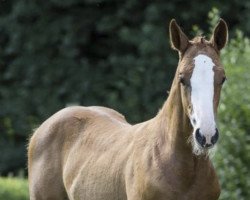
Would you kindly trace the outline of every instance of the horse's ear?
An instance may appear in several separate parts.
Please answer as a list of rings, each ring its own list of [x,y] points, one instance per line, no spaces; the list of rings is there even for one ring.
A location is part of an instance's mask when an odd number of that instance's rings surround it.
[[[216,26],[214,30],[212,35],[211,40],[210,40],[214,47],[218,49],[219,50],[220,50],[226,45],[228,38],[228,28],[226,22],[222,19],[220,19],[220,20]]]
[[[170,40],[172,48],[181,52],[182,53],[187,49],[189,42],[188,38],[182,31],[178,24],[177,24],[175,19],[172,19],[170,23],[169,28]]]

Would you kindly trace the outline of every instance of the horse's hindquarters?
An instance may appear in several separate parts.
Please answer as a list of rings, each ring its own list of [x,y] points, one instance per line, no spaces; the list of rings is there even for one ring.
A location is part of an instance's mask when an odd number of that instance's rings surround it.
[[[128,152],[123,150],[121,155],[118,152],[122,146],[126,147],[126,139],[120,139],[126,136],[120,133],[124,126],[130,126],[118,116],[110,111],[106,114],[105,108],[102,113],[94,108],[74,107],[64,109],[60,111],[47,120],[39,127],[30,140],[29,149],[29,184],[31,199],[51,199],[56,200],[67,198],[67,194],[70,199],[103,200],[125,200],[126,196],[122,182],[122,168],[128,154]]]
[[[45,200],[52,199],[50,200],[68,199],[65,190],[62,179],[61,172],[60,158],[59,154],[54,150],[59,146],[53,143],[50,145],[46,145],[46,150],[43,150],[40,148],[44,145],[38,142],[32,142],[33,138],[32,137],[30,144],[29,152],[31,148],[33,149],[32,153],[29,153],[29,165],[28,169],[29,173],[29,184],[30,200]]]
[[[70,150],[70,146],[74,146],[74,141],[77,137],[78,132],[81,127],[82,122],[77,119],[71,114],[73,112],[69,109],[65,109],[60,111],[51,117],[42,124],[35,132],[31,138],[29,143],[28,154],[28,164],[29,182],[30,198],[33,200],[51,199],[55,200],[68,199],[65,189],[62,176],[63,166],[64,160]]]

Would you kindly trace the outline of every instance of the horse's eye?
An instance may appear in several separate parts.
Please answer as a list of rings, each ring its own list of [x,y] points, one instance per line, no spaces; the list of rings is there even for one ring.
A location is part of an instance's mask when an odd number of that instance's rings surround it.
[[[183,85],[187,84],[185,82],[184,76],[181,72],[179,75],[179,80],[182,85]]]
[[[223,84],[227,79],[226,77],[225,77],[223,77],[221,84],[222,86]]]

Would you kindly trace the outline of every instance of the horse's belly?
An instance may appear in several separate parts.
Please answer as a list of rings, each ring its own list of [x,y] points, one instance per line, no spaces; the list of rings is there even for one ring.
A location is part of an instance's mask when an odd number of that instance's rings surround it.
[[[70,199],[79,200],[127,200],[126,196],[124,184],[122,182],[120,177],[113,174],[103,168],[102,169],[93,167],[92,168],[91,170],[82,170],[80,175],[79,175],[73,183],[72,188],[71,186],[69,197],[70,195]]]
[[[88,156],[83,156],[84,158],[78,166],[77,168],[69,168],[66,170],[65,177],[66,179],[72,177],[72,172],[78,172],[73,175],[74,177],[70,184],[68,186],[67,191],[70,199],[75,200],[126,200],[125,183],[124,184],[123,172],[124,162],[116,162],[119,160],[118,157],[114,158],[111,152],[107,152],[102,155],[97,156],[94,154],[90,154],[90,152]],[[73,161],[68,165],[72,167]]]

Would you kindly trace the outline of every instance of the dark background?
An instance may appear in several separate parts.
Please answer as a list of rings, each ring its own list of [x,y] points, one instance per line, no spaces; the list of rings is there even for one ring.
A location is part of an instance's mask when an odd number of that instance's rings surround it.
[[[0,162],[0,174],[5,176],[11,173],[15,175],[26,172],[26,148],[28,140],[34,129],[52,114],[68,105],[77,104],[88,106],[93,105],[100,105],[110,107],[124,114],[129,122],[134,123],[153,117],[166,99],[178,61],[178,54],[170,49],[168,30],[168,24],[172,18],[176,18],[179,23],[190,38],[200,29],[209,34],[212,28],[208,22],[216,17],[208,17],[208,13],[215,7],[219,10],[217,14],[224,18],[228,22],[230,33],[230,38],[238,37],[235,29],[241,29],[247,37],[250,33],[250,1],[222,0],[198,1],[170,0],[143,1],[133,0],[46,0],[0,0],[0,7]],[[228,127],[231,123],[230,115],[228,120],[224,120]]]

